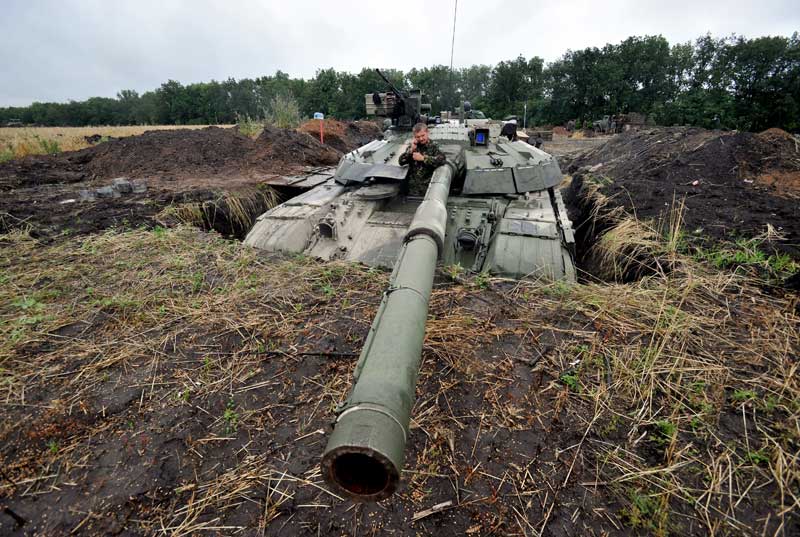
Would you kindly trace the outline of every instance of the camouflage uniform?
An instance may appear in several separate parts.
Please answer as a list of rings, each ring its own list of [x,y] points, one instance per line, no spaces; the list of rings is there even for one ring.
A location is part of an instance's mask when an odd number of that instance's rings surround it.
[[[434,170],[438,167],[445,163],[446,158],[444,154],[432,140],[425,144],[417,144],[417,151],[424,155],[424,161],[415,161],[412,157],[410,149],[401,155],[399,159],[399,165],[409,165],[409,170],[407,175],[408,185],[408,194],[414,196],[424,196]]]

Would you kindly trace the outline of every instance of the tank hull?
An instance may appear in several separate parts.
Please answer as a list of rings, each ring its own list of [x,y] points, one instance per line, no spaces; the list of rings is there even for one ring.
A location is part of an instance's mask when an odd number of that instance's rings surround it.
[[[523,142],[501,142],[486,148],[472,147],[466,126],[441,125],[431,128],[431,136],[449,157],[463,162],[463,167],[453,182],[459,186],[446,203],[448,216],[445,240],[439,260],[443,265],[459,265],[469,272],[486,272],[510,278],[555,279],[575,280],[573,231],[557,186],[562,176],[555,159]],[[267,251],[303,254],[326,260],[340,259],[388,268],[394,268],[405,234],[422,199],[402,196],[398,158],[408,142],[408,135],[401,134],[387,140],[372,143],[344,157],[335,176],[261,215],[245,240],[245,244]],[[494,155],[500,155],[508,166],[496,167],[490,163]],[[369,174],[390,175],[376,181]],[[476,238],[473,246],[466,239],[471,233]]]

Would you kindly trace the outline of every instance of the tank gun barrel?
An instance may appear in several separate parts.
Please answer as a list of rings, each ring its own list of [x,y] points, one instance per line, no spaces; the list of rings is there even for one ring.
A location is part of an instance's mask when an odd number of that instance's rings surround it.
[[[454,157],[435,170],[424,200],[417,209],[394,267],[389,286],[384,295],[355,369],[353,389],[339,413],[322,459],[322,473],[327,482],[352,498],[364,501],[378,501],[388,497],[396,490],[402,469],[421,356],[428,306],[437,260],[444,244],[447,215],[446,207],[451,181],[461,165],[460,157]]]

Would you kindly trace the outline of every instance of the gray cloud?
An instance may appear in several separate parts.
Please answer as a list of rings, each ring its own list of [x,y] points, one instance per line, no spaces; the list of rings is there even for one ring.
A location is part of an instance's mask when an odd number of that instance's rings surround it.
[[[282,70],[293,76],[311,77],[319,67],[358,72],[364,65],[406,68],[449,63],[453,0],[411,0],[397,3],[307,0],[273,2],[250,0],[228,2],[204,0],[76,1],[34,1],[12,0],[4,2],[0,24],[0,50],[5,51],[0,78],[0,106],[27,105],[34,101],[80,100],[92,96],[114,96],[120,89],[151,90],[170,78],[183,83],[260,76]],[[630,35],[663,34],[672,44],[692,40],[708,32],[717,37],[735,33],[751,37],[766,35],[790,35],[800,27],[800,13],[795,2],[778,0],[747,4],[714,0],[705,2],[677,0],[672,2],[609,0],[603,2],[583,1],[459,0],[454,65],[491,64],[520,55],[555,60],[568,50],[619,42]]]

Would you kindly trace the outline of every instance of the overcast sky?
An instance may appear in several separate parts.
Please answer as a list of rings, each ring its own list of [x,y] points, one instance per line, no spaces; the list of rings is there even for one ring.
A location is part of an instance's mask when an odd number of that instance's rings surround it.
[[[81,0],[0,0],[0,106],[23,106],[35,101],[83,100],[91,96],[115,96],[120,89],[152,90],[170,78],[185,83],[262,76],[281,70],[293,76],[311,77],[319,67],[358,72],[363,66],[404,68],[449,64],[454,0],[345,1],[341,0],[227,0]],[[664,35],[672,44],[692,40],[708,32],[719,38],[733,33],[750,37],[769,35],[789,36],[800,29],[800,5],[797,0],[763,0],[756,2],[684,0],[659,1],[641,0],[572,1],[568,0],[459,0],[453,65],[460,67],[479,63],[492,64],[521,55],[553,61],[568,50],[616,43],[632,35]]]

